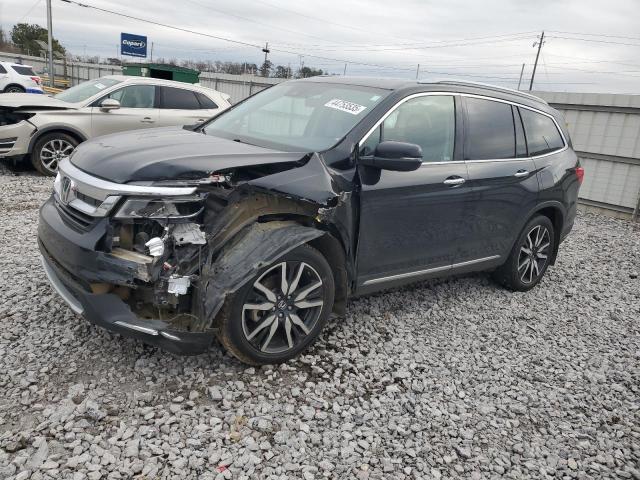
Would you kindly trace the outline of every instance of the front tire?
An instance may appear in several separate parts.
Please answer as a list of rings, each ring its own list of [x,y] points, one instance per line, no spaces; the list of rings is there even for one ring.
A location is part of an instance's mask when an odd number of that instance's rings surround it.
[[[71,155],[79,143],[74,137],[62,132],[55,132],[43,135],[35,144],[31,157],[32,164],[37,171],[43,175],[48,176],[55,176],[60,162]]]
[[[219,316],[218,328],[218,338],[227,351],[245,363],[257,365],[282,363],[296,356],[313,343],[328,320],[333,306],[335,286],[332,270],[322,253],[307,245],[302,245],[283,256],[272,264],[261,269],[258,274],[228,298]]]
[[[493,273],[493,278],[499,283],[508,289],[514,291],[527,291],[533,288],[540,282],[548,267],[552,256],[555,243],[555,234],[552,222],[545,216],[537,215],[528,222],[519,236],[506,262]]]

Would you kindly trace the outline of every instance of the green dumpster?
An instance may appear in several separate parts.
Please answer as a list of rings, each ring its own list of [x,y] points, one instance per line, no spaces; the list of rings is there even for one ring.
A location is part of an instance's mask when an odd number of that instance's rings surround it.
[[[123,75],[135,76],[139,76],[171,80],[194,84],[199,82],[199,71],[183,67],[162,64],[150,63],[127,63],[122,66]]]

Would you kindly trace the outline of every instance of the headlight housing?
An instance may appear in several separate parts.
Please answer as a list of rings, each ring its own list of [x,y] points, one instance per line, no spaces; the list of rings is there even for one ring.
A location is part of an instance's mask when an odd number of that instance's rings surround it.
[[[118,210],[115,216],[116,219],[150,219],[172,221],[170,220],[191,219],[199,215],[204,210],[204,197],[198,196],[185,196],[181,197],[153,198],[128,198]]]

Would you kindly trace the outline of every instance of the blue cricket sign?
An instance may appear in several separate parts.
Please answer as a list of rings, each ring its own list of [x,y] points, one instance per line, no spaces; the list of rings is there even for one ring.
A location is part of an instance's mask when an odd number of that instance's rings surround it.
[[[121,54],[130,56],[139,57],[147,57],[147,37],[143,36],[126,33],[121,33]]]

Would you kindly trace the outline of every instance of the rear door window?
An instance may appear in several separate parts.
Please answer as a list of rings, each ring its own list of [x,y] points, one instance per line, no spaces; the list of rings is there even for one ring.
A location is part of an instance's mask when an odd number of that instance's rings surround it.
[[[32,69],[31,67],[21,66],[12,66],[11,68],[19,74],[21,75],[28,76],[34,76],[36,75]]]
[[[170,87],[161,87],[161,108],[166,109],[194,110],[202,108],[194,92],[190,90]]]
[[[527,141],[529,156],[534,156],[548,153],[564,148],[564,142],[553,119],[545,115],[523,108],[519,108],[522,117]]]
[[[515,127],[512,109],[510,104],[480,98],[466,97],[465,102],[467,113],[467,121],[465,125],[465,141],[464,156],[465,160],[507,159],[516,157],[516,140]]]

